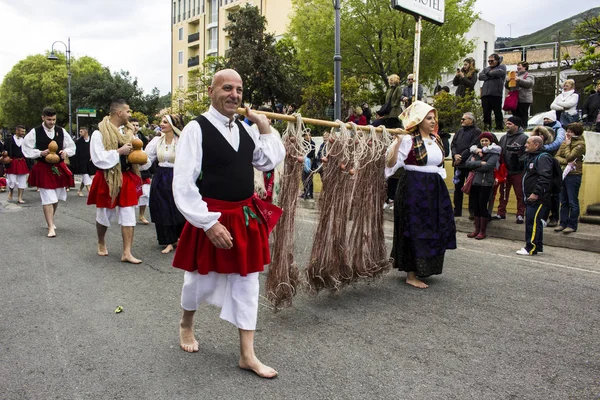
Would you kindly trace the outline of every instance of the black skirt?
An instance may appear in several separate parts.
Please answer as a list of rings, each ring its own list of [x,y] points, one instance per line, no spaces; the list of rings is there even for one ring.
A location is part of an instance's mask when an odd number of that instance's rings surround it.
[[[158,241],[160,245],[166,245],[176,243],[183,229],[186,220],[176,207],[173,195],[172,187],[173,175],[173,168],[163,167],[158,167],[155,173],[151,184],[149,204],[151,217],[152,221],[155,225]]]
[[[394,238],[391,256],[394,260],[394,267],[400,270],[410,272],[416,272],[417,276],[424,277],[442,273],[445,250],[456,248],[456,229],[454,220],[452,204],[445,184],[440,174],[401,170],[394,202]]]

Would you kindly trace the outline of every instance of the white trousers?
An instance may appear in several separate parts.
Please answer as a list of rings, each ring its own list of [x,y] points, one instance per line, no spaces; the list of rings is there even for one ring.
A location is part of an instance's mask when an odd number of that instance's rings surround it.
[[[142,187],[142,197],[141,195],[138,201],[138,206],[148,206],[149,202],[150,188],[151,184],[143,184]]]
[[[39,188],[39,191],[41,199],[42,205],[46,205],[58,203],[59,200],[66,201],[67,195],[66,188],[49,189]]]
[[[96,208],[96,222],[104,226],[109,227],[111,226],[111,221],[115,221],[118,214],[118,224],[122,226],[131,227],[136,226],[135,207],[131,206],[129,207],[116,207],[112,209],[104,208]]]
[[[18,174],[20,175],[12,174],[8,174],[6,175],[7,181],[8,186],[11,190],[14,189],[16,185],[19,189],[23,189],[27,188],[27,174]]]
[[[221,308],[220,318],[231,323],[241,330],[256,330],[259,294],[259,273],[255,272],[243,277],[238,274],[220,274],[210,271],[208,275],[201,275],[196,272],[189,272],[185,271],[181,300],[181,305],[184,310],[189,311],[195,310],[204,302],[217,306]]]
[[[91,178],[89,174],[82,174],[82,182],[84,186],[88,186],[92,184],[92,176]]]

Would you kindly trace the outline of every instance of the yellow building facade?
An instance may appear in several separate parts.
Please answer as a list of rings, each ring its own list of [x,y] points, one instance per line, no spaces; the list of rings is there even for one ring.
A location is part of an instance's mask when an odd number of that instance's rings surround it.
[[[267,19],[267,32],[272,33],[277,37],[281,36],[286,30],[292,8],[291,0],[171,0],[172,46],[171,93],[175,94],[179,90],[186,90],[188,86],[188,71],[199,65],[209,56],[223,56],[230,45],[230,39],[223,29],[227,23],[229,14],[238,10],[248,4],[258,7],[261,13]]]

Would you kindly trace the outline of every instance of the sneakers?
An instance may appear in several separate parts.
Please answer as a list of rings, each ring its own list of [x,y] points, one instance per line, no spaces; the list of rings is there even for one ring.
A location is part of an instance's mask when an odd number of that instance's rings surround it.
[[[563,226],[559,226],[555,228],[554,231],[556,232],[560,232],[566,229],[567,228]]]
[[[524,217],[520,215],[519,214],[516,218],[516,223],[519,224],[524,224]]]
[[[516,254],[520,255],[527,256],[535,255],[537,253],[530,254],[525,248],[521,248],[521,249],[516,251]]]
[[[541,220],[541,221],[543,228],[546,228],[547,226],[547,224],[546,220],[542,219]]]
[[[556,220],[551,219],[551,221],[550,219],[547,225],[549,227],[556,227],[558,225],[558,221]]]
[[[568,227],[564,229],[561,231],[565,234],[567,234],[571,233],[576,232],[576,230],[572,228]]]
[[[505,220],[506,218],[506,216],[502,216],[502,215],[497,214],[493,216],[492,219],[497,220]]]

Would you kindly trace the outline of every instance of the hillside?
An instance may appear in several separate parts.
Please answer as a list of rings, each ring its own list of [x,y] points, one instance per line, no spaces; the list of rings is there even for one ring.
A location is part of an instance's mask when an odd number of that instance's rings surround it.
[[[576,25],[580,23],[587,16],[600,16],[600,7],[596,7],[563,20],[545,28],[530,34],[521,36],[517,38],[505,38],[507,37],[498,38],[495,44],[497,48],[531,45],[556,41],[558,32],[561,31],[561,40],[580,39],[573,37],[573,31]]]

